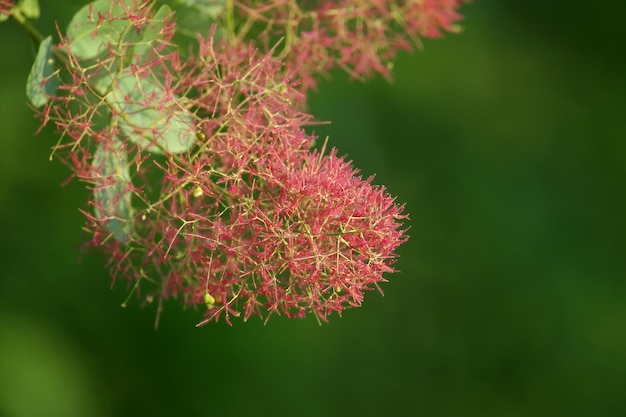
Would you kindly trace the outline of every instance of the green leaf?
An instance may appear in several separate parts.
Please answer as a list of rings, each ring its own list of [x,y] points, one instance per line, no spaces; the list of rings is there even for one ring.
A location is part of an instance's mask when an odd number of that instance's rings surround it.
[[[141,65],[145,59],[149,61],[155,58],[149,53],[160,45],[159,41],[164,40],[161,34],[165,21],[172,13],[170,8],[165,4],[156,12],[151,21],[147,22],[142,34],[136,33],[139,36],[134,43],[128,43],[129,50],[126,56],[121,60],[107,57],[109,51],[101,50],[98,56],[94,59],[87,59],[83,64],[87,67],[95,68],[98,73],[90,73],[90,84],[97,92],[104,96],[109,91],[113,81],[120,71],[119,68],[128,66],[132,63]],[[163,49],[159,53],[164,54]]]
[[[168,95],[158,80],[147,78],[140,78],[129,70],[124,70],[118,77],[114,79],[110,93],[106,95],[105,99],[112,107],[118,118],[118,125],[122,133],[141,148],[157,154],[169,153],[176,154],[186,151],[192,147],[196,138],[196,130],[193,123],[193,117],[191,113],[181,108],[175,95]]]
[[[98,175],[98,182],[94,190],[95,206],[94,210],[96,218],[103,220],[103,227],[110,232],[115,239],[123,243],[130,242],[132,230],[132,217],[131,194],[130,190],[131,182],[127,157],[121,141],[114,136],[111,144],[100,143],[93,156],[92,165]]]
[[[49,36],[41,42],[34,62],[27,80],[26,91],[27,96],[31,103],[36,107],[41,107],[48,102],[48,96],[55,95],[59,82],[52,65],[53,61],[52,56],[52,37]]]
[[[103,50],[94,58],[82,59],[81,64],[84,74],[89,78],[89,84],[100,96],[104,96],[110,89],[111,84],[119,71],[120,66],[124,64],[121,60],[111,56],[110,55],[109,51]]]
[[[206,36],[210,33],[212,24],[225,8],[226,0],[175,0],[172,5],[176,15],[176,32],[196,39],[197,34],[201,34]]]
[[[112,82],[115,76],[109,73],[101,75],[97,76],[93,76],[90,80],[90,84],[94,89],[97,92],[101,95],[105,95],[110,88]],[[114,68],[117,66],[113,62],[112,67]]]
[[[195,11],[200,14],[214,19],[221,14],[225,7],[226,0],[176,0],[176,2]]]
[[[162,5],[152,19],[147,25],[142,37],[137,42],[134,48],[134,54],[137,56],[143,56],[151,51],[154,45],[159,39],[161,36],[160,32],[163,29],[166,18],[172,14],[172,11],[168,5]]]
[[[38,0],[20,0],[17,5],[17,7],[26,18],[37,19],[40,15],[40,10]]]
[[[162,38],[161,34],[166,18],[172,14],[171,10],[166,4],[156,12],[152,19],[148,21],[140,28],[129,24],[128,15],[124,4],[116,3],[112,4],[108,1],[97,0],[84,7],[76,13],[68,27],[68,37],[70,41],[70,49],[75,55],[83,60],[81,64],[90,75],[90,84],[100,95],[105,95],[109,90],[112,82],[121,68],[133,64],[140,64],[145,57],[156,47]],[[132,0],[124,0],[128,7],[132,7]],[[117,50],[115,54],[111,54],[110,48]],[[98,16],[102,16],[101,21],[97,22]]]
[[[123,5],[105,0],[97,0],[81,8],[73,17],[67,29],[70,49],[75,56],[82,59],[93,58],[111,45],[120,47],[127,46],[139,39],[141,34],[133,27],[129,25],[127,14]],[[126,4],[132,0],[125,0]],[[98,18],[103,15],[103,19]]]

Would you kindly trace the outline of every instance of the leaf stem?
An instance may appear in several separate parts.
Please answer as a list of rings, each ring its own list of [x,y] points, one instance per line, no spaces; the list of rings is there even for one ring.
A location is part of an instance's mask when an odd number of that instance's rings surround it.
[[[18,8],[12,9],[11,17],[26,31],[33,41],[34,41],[38,44],[44,40],[44,36],[33,26],[28,21],[27,19],[21,12]]]
[[[15,8],[11,13],[11,17],[24,29],[31,39],[38,46],[45,38],[45,36],[35,28],[21,12],[19,9]],[[58,48],[52,48],[52,52],[55,58],[60,62],[67,64],[67,59],[65,55],[60,52]]]

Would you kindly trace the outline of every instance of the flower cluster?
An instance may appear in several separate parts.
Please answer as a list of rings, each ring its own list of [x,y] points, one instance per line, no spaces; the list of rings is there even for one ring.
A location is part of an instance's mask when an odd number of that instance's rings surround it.
[[[236,0],[237,19],[241,24],[237,31],[240,36],[252,31],[265,51],[282,41],[281,54],[285,56],[289,65],[294,66],[301,77],[303,90],[314,87],[318,76],[337,66],[342,68],[355,78],[366,78],[377,72],[389,78],[393,59],[399,50],[410,50],[415,45],[420,45],[420,38],[435,38],[441,36],[442,31],[456,32],[460,28],[455,24],[461,19],[458,10],[463,0],[371,0],[310,1],[298,2],[291,0]]]
[[[10,15],[11,11],[11,10],[14,6],[13,2],[10,0],[0,0],[0,16],[6,16]]]
[[[311,312],[322,321],[347,308],[361,305],[365,291],[379,289],[385,273],[393,272],[397,247],[406,240],[403,209],[385,190],[366,179],[333,149],[315,147],[316,138],[304,130],[314,119],[305,110],[305,92],[314,85],[314,76],[338,64],[359,78],[374,72],[388,74],[390,60],[398,50],[411,47],[408,40],[439,35],[441,29],[454,30],[459,0],[363,1],[317,2],[311,7],[290,0],[231,2],[209,36],[199,36],[193,53],[184,56],[172,43],[176,25],[168,8],[153,11],[151,2],[129,0],[97,1],[77,15],[56,48],[67,56],[58,89],[39,113],[44,123],[54,123],[62,137],[53,152],[72,169],[74,175],[89,185],[94,194],[85,212],[91,245],[106,251],[114,279],[125,279],[132,291],[147,302],[176,298],[184,304],[206,306],[205,319],[199,324],[240,316],[245,320],[255,315],[266,318],[274,314],[300,318]],[[279,37],[284,37],[281,50],[275,48]]]
[[[186,103],[197,116],[198,141],[193,151],[162,160],[150,160],[138,149],[133,159],[138,178],[161,177],[161,186],[150,200],[150,190],[129,183],[128,188],[136,201],[130,242],[111,238],[111,232],[97,216],[89,215],[93,242],[113,255],[111,261],[115,273],[134,282],[149,281],[157,284],[147,299],[177,297],[187,304],[205,304],[207,294],[211,299],[207,320],[242,315],[247,320],[251,315],[268,316],[274,312],[297,318],[313,311],[323,321],[334,311],[341,312],[345,307],[361,305],[364,290],[377,287],[385,272],[393,272],[394,249],[406,239],[401,229],[402,210],[384,190],[357,176],[357,172],[333,151],[328,155],[310,150],[314,137],[306,134],[302,127],[312,118],[295,106],[303,97],[285,78],[280,61],[258,53],[252,46],[209,38],[201,41],[199,55],[173,68],[180,76],[172,86],[172,96],[187,91]],[[79,177],[104,186],[99,171],[93,172],[90,165]],[[101,213],[107,207],[95,207]]]
[[[202,129],[206,150],[190,164],[171,163],[161,192],[179,195],[166,204],[168,216],[161,219],[158,233],[151,233],[161,248],[149,258],[149,265],[167,265],[165,294],[183,294],[190,303],[201,303],[205,294],[211,294],[216,300],[207,320],[243,313],[245,320],[251,316],[278,313],[293,317],[303,317],[309,310],[323,320],[334,311],[361,304],[364,291],[376,287],[384,272],[393,272],[394,249],[406,238],[401,230],[402,210],[385,191],[358,177],[353,169],[333,151],[328,155],[310,150],[313,137],[306,135],[301,126],[310,116],[296,112],[290,104],[297,94],[280,76],[280,62],[266,56],[256,57],[253,49],[210,40],[202,42],[197,70],[186,69],[191,76],[182,83],[198,92],[194,105],[202,114],[211,112]],[[239,59],[249,64],[244,72],[238,64]],[[216,57],[226,55],[232,58],[211,62]]]

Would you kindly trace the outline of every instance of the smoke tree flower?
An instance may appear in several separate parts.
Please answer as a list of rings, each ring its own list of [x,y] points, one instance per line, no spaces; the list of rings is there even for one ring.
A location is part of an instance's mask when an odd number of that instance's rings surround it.
[[[399,50],[410,50],[421,42],[420,38],[436,38],[441,36],[443,31],[458,32],[460,16],[458,10],[463,0],[372,0],[308,1],[298,2],[291,0],[234,0],[235,18],[229,18],[241,24],[234,30],[237,36],[244,36],[250,30],[266,51],[282,39],[280,54],[286,57],[287,65],[297,67],[304,91],[316,85],[316,77],[335,67],[341,67],[354,78],[363,79],[377,73],[390,78],[393,59]]]
[[[0,20],[4,20],[7,19],[10,14],[11,10],[14,6],[14,5],[11,0],[0,0]]]
[[[254,315],[267,319],[274,314],[301,318],[311,313],[321,321],[348,308],[362,305],[365,291],[379,289],[385,274],[394,272],[397,247],[407,239],[403,207],[371,178],[365,178],[330,146],[314,147],[317,138],[304,130],[314,119],[306,110],[306,91],[315,85],[315,77],[337,65],[359,78],[378,72],[388,76],[393,55],[423,37],[438,37],[442,30],[455,30],[459,0],[315,2],[298,6],[294,1],[226,1],[203,11],[215,19],[209,32],[199,33],[187,52],[173,41],[177,31],[176,15],[167,5],[155,10],[153,2],[136,0],[97,0],[80,9],[54,48],[49,37],[42,43],[29,79],[29,97],[44,125],[53,124],[61,136],[52,153],[72,170],[72,176],[88,184],[93,194],[84,212],[91,245],[105,252],[114,281],[125,280],[130,293],[146,302],[158,301],[157,323],[164,300],[173,298],[188,306],[200,306],[205,312],[200,324],[241,316],[245,321]]]
[[[300,318],[310,311],[323,320],[333,311],[341,312],[345,307],[361,305],[364,290],[375,288],[383,279],[383,272],[393,272],[394,249],[406,239],[401,227],[402,210],[385,191],[356,176],[356,171],[333,151],[328,155],[310,150],[312,138],[301,129],[308,117],[289,106],[297,92],[281,77],[279,61],[267,56],[257,57],[253,47],[208,39],[202,42],[196,64],[187,68],[188,77],[181,84],[196,91],[194,105],[199,114],[211,114],[202,126],[206,150],[192,163],[171,163],[161,193],[171,194],[176,190],[183,190],[165,206],[169,216],[161,216],[155,243],[161,244],[148,263],[167,271],[164,293],[183,293],[187,302],[200,303],[207,292],[216,299],[215,306],[209,312],[209,319],[239,314],[241,309],[246,319],[253,315],[278,313]],[[244,74],[240,71],[239,61],[250,63]]]

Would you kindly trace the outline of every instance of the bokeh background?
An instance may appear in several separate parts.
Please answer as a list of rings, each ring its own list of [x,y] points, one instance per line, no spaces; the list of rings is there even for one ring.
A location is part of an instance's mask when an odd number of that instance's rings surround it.
[[[167,302],[158,332],[153,329],[154,308],[119,307],[127,292],[123,285],[111,289],[103,258],[94,252],[80,257],[83,217],[79,212],[89,194],[78,181],[62,187],[69,170],[47,159],[56,137],[49,131],[33,137],[37,124],[25,102],[24,85],[35,52],[26,36],[13,22],[0,24],[0,220],[0,416],[298,416],[626,416],[626,192],[626,68],[623,26],[626,2],[592,3],[585,1],[508,1],[482,0],[463,6],[465,32],[425,43],[423,51],[398,57],[392,84],[378,78],[364,85],[337,73],[309,98],[314,115],[333,124],[314,128],[363,170],[405,203],[411,218],[410,241],[401,248],[398,270],[384,286],[385,296],[369,292],[363,307],[319,327],[316,321],[273,318],[265,327],[260,320],[194,328],[201,313]],[[37,25],[45,33],[53,33],[55,18],[63,28],[77,7],[77,1],[42,2],[43,15]]]

